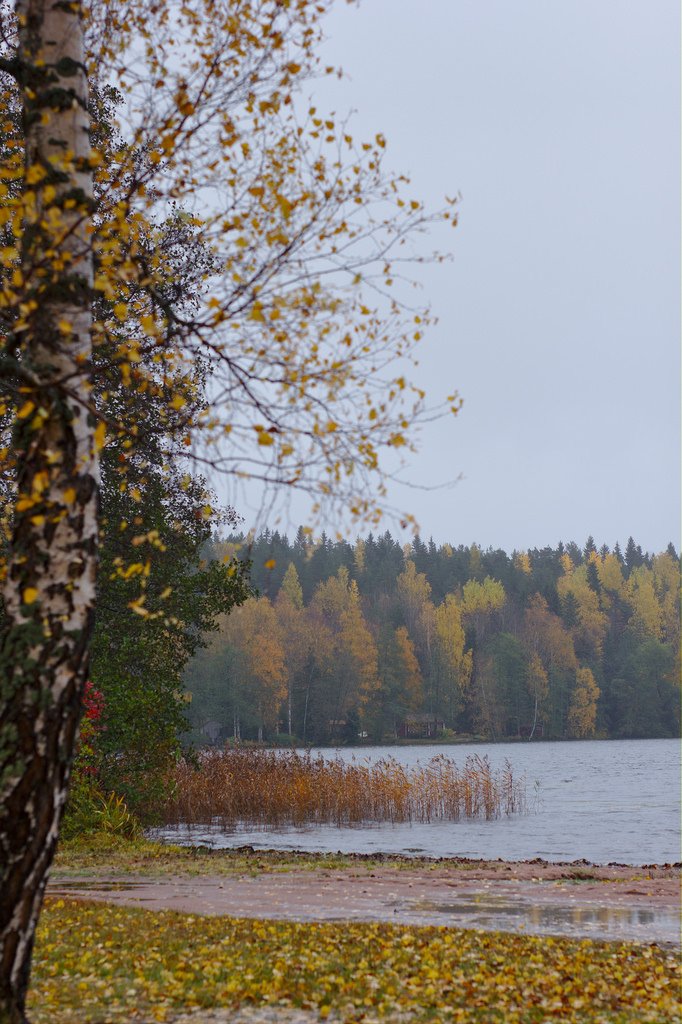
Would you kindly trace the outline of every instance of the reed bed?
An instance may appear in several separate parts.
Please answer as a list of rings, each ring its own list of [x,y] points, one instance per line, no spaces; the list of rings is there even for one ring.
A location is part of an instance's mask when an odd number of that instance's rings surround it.
[[[433,756],[428,762],[407,768],[390,755],[375,762],[327,758],[320,754],[290,750],[271,750],[237,747],[204,754],[197,766],[182,760],[176,769],[172,794],[164,808],[165,823],[216,824],[229,827],[247,823],[265,828],[309,823],[347,825],[369,822],[416,822],[455,821],[465,818],[492,819],[526,810],[525,780],[515,778],[508,760],[502,770],[493,771],[487,757],[468,755],[462,769],[446,755]]]

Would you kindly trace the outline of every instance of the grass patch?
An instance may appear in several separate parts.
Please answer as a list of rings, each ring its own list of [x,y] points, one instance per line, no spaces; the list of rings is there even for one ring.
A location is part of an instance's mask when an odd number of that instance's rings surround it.
[[[143,838],[128,840],[104,834],[69,840],[60,840],[53,875],[57,877],[72,875],[95,877],[102,874],[171,875],[259,874],[265,872],[326,869],[335,870],[363,867],[393,866],[401,868],[435,867],[435,862],[429,859],[411,858],[381,854],[368,855],[282,851],[261,851],[247,847],[239,849],[213,850],[203,847],[176,846],[147,840]]]
[[[487,758],[471,754],[461,768],[446,755],[436,755],[427,762],[408,768],[390,756],[374,762],[327,758],[307,752],[236,747],[203,754],[199,765],[181,761],[175,770],[173,791],[163,810],[166,823],[220,823],[228,827],[243,822],[268,827],[312,822],[345,825],[363,822],[426,822],[467,818],[491,819],[525,810],[525,783],[516,779],[508,762],[501,771],[493,771]]]
[[[422,928],[363,923],[317,924],[211,918],[60,900],[47,900],[37,935],[29,1010],[33,1024],[116,1024],[137,1019],[163,1021],[179,1011],[199,1007],[235,1007],[258,1004],[314,1008],[322,1017],[345,1022],[400,1021],[449,1021],[484,1024],[536,1024],[554,1019],[565,1024],[657,1024],[679,1022],[679,958],[655,946],[564,940],[439,928]]]

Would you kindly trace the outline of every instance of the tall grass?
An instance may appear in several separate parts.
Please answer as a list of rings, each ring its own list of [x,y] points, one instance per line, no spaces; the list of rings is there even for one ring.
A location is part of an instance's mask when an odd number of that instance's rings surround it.
[[[238,747],[205,754],[197,767],[183,761],[176,768],[173,791],[164,808],[165,823],[220,824],[231,827],[241,822],[264,827],[311,823],[346,825],[364,822],[427,822],[468,818],[490,819],[525,810],[525,782],[514,777],[509,761],[501,771],[493,772],[487,757],[468,756],[462,769],[446,755],[433,756],[427,763],[407,768],[390,755],[375,762],[346,760],[290,750],[278,751]]]

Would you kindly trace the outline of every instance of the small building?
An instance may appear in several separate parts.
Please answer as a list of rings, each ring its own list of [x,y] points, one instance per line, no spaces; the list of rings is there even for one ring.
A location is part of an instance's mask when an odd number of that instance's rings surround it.
[[[210,743],[214,745],[218,743],[223,727],[222,723],[214,720],[207,720],[201,727],[201,733],[208,739]]]
[[[435,738],[444,732],[445,725],[442,719],[432,714],[424,713],[408,715],[398,723],[397,734],[399,738],[410,739]]]

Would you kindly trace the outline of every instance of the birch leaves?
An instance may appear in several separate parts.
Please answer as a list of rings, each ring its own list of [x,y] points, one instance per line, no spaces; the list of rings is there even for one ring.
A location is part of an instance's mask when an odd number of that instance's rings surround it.
[[[105,302],[96,330],[97,344],[112,345],[111,355],[133,390],[158,386],[159,374],[169,381],[169,402],[183,422],[188,452],[201,445],[205,458],[223,471],[309,492],[316,508],[331,502],[358,518],[379,519],[385,502],[385,453],[411,446],[415,427],[426,411],[425,396],[405,375],[429,320],[427,311],[406,306],[405,265],[416,256],[412,239],[434,219],[457,220],[451,206],[431,217],[410,193],[408,180],[384,171],[385,138],[356,142],[343,119],[324,113],[302,91],[316,76],[334,70],[320,68],[315,52],[328,2],[261,0],[195,0],[172,8],[132,1],[123,7],[93,4],[90,14],[91,67],[101,93],[113,84],[120,95],[108,108],[109,126],[98,133],[107,141],[98,151],[97,290]],[[171,210],[193,243],[193,283],[178,302],[171,286],[179,281],[163,225]],[[199,360],[210,378],[210,401],[193,409],[176,382],[191,376]],[[456,411],[460,404],[453,394],[440,411]]]

